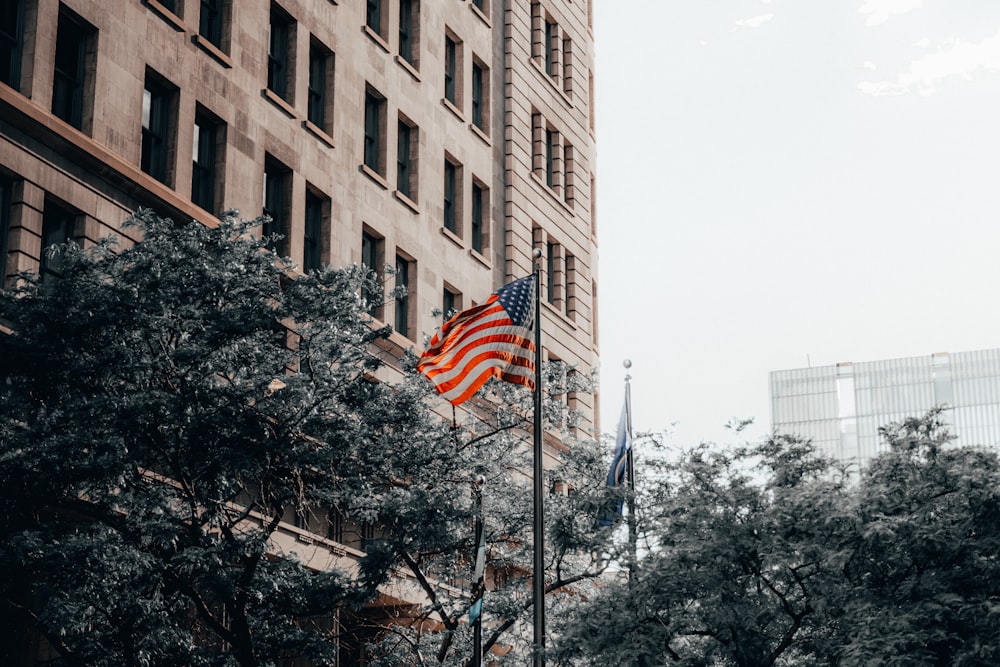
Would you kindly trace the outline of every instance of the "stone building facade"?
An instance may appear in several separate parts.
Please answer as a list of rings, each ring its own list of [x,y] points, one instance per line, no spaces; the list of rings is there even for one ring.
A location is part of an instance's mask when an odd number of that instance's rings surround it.
[[[396,328],[399,346],[420,348],[439,323],[432,310],[466,307],[531,270],[531,249],[543,249],[543,344],[546,356],[573,364],[583,373],[597,366],[595,190],[593,100],[593,39],[590,2],[563,0],[240,0],[12,0],[4,5],[0,44],[0,217],[4,274],[44,268],[43,246],[70,236],[84,243],[119,230],[119,223],[139,206],[210,225],[222,209],[238,209],[245,218],[268,212],[274,219],[268,230],[285,235],[278,248],[305,270],[320,263],[394,265],[411,293],[404,306],[387,305],[378,316]],[[582,396],[577,407],[589,416],[597,412]]]
[[[19,271],[57,271],[44,248],[71,238],[84,245],[111,233],[131,242],[121,224],[136,208],[147,207],[171,218],[214,225],[221,211],[235,209],[248,219],[266,212],[273,220],[263,231],[282,234],[277,249],[305,270],[325,264],[396,268],[386,285],[405,280],[409,297],[383,306],[375,315],[395,329],[390,342],[397,350],[420,349],[442,321],[433,311],[465,308],[481,301],[500,286],[532,271],[532,249],[541,249],[543,354],[587,374],[598,365],[592,0],[5,0],[0,11],[0,266],[6,281]],[[293,551],[300,542],[325,562],[358,558],[365,536],[316,536],[290,518],[278,548]],[[584,428],[596,428],[596,396],[565,396],[584,416]],[[414,595],[403,580],[398,597]]]

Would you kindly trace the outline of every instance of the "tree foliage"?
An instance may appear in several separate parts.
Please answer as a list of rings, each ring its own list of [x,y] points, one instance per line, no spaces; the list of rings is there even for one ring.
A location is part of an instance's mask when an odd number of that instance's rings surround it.
[[[61,277],[43,284],[27,274],[0,296],[0,320],[11,332],[0,338],[0,609],[5,664],[33,658],[23,652],[33,634],[44,637],[58,663],[98,665],[266,665],[298,660],[330,665],[337,659],[337,634],[355,657],[365,652],[374,664],[465,663],[468,653],[467,607],[474,507],[470,482],[482,474],[491,574],[485,616],[490,646],[522,657],[531,645],[523,633],[525,577],[531,559],[530,496],[523,482],[527,466],[524,428],[531,398],[500,383],[460,424],[443,417],[427,382],[410,371],[413,355],[389,353],[387,328],[375,328],[364,296],[382,294],[372,275],[352,266],[290,277],[289,265],[269,251],[248,222],[226,215],[216,228],[175,224],[144,210],[130,221],[142,241],[122,248],[107,238],[85,251],[70,244],[62,248]],[[581,440],[552,478],[585,475],[575,496],[552,496],[548,559],[553,588],[600,575],[607,533],[594,529],[592,518],[609,493],[599,485],[601,457],[594,444]],[[361,557],[339,559],[290,536],[324,535],[341,518],[353,527],[372,526]],[[570,426],[559,383],[545,403],[553,425]]]
[[[640,534],[647,550],[618,580],[602,588],[560,626],[558,656],[566,664],[632,665],[649,664],[761,666],[774,665],[988,665],[1000,662],[996,639],[1000,634],[1000,579],[997,575],[1000,484],[996,451],[948,446],[950,438],[937,410],[883,430],[889,449],[859,474],[816,455],[810,444],[784,435],[727,451],[702,445],[659,472],[640,502]]]

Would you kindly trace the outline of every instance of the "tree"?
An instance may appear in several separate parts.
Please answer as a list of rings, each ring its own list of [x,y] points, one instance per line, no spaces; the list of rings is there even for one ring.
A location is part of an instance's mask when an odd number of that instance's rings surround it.
[[[1000,663],[1000,558],[1000,460],[995,450],[953,446],[938,409],[881,430],[889,449],[859,473],[816,456],[810,444],[791,437],[774,436],[758,444],[723,450],[702,445],[664,468],[639,500],[639,520],[646,553],[562,622],[558,656],[569,664],[630,665],[650,664],[759,666],[770,665],[992,665]]]
[[[563,629],[560,656],[573,663],[587,659],[590,664],[652,664],[761,666],[787,663],[795,655],[798,664],[807,664],[798,650],[806,638],[820,639],[824,632],[823,593],[837,569],[840,538],[837,517],[846,479],[834,473],[829,461],[815,458],[809,446],[795,439],[773,438],[759,445],[721,451],[702,445],[665,469],[653,485],[639,518],[641,540],[649,551],[615,582],[603,589]]]
[[[938,408],[923,416],[887,426],[881,430],[889,449],[865,470],[858,491],[859,534],[845,572],[853,595],[845,614],[844,660],[849,663],[879,653],[885,665],[1000,665],[1000,557],[1000,461],[994,449],[949,446],[951,437]]]
[[[376,328],[363,298],[382,293],[371,275],[355,267],[296,275],[253,234],[254,223],[225,215],[218,226],[178,225],[144,210],[129,221],[141,241],[122,248],[108,238],[85,251],[70,244],[61,248],[61,274],[56,282],[26,275],[0,296],[0,319],[11,333],[0,336],[0,542],[0,649],[5,664],[31,660],[24,640],[42,635],[62,665],[263,665],[299,660],[328,665],[336,659],[338,633],[348,652],[388,664],[422,664],[429,646],[432,661],[463,663],[454,641],[463,640],[474,513],[470,483],[478,475],[486,476],[492,582],[487,614],[492,642],[522,654],[526,643],[514,632],[527,609],[517,598],[529,546],[522,471],[527,396],[499,383],[462,424],[443,419],[427,382],[410,370],[415,359],[388,351],[388,328]],[[341,520],[365,529],[364,557],[350,560],[289,540],[281,522],[293,523],[321,536]],[[569,571],[577,554],[599,553],[603,535],[578,518],[582,536],[551,541],[553,571],[573,578],[599,575],[600,558]],[[608,492],[595,483],[584,494],[553,500],[553,525],[597,507]],[[598,450],[584,444],[566,457],[570,475],[600,464]],[[546,403],[553,419],[566,420],[565,404],[553,398]],[[417,589],[427,595],[426,606],[414,600]]]

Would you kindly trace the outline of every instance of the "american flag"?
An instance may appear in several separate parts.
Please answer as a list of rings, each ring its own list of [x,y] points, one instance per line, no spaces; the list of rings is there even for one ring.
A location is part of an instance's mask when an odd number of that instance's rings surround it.
[[[431,340],[428,348],[420,358],[417,369],[432,381],[439,394],[454,405],[464,402],[492,377],[534,389],[535,347],[531,336],[534,313],[534,276],[530,275],[503,286],[483,304],[463,311],[451,318]]]

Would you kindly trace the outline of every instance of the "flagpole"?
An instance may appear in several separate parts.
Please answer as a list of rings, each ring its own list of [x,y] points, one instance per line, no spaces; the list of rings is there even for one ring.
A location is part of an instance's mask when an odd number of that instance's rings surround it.
[[[635,493],[634,444],[627,449],[626,460],[626,472],[628,480],[629,490],[627,497],[627,518],[630,552],[630,561],[628,567],[629,587],[633,587],[637,564],[637,529]],[[627,441],[632,443],[632,427],[630,371],[632,363],[629,359],[625,359],[623,365],[626,370],[625,377],[625,424]],[[644,667],[648,665],[647,655],[639,655],[636,662],[636,667]]]
[[[532,251],[535,288],[534,320],[535,348],[535,367],[533,477],[534,549],[533,580],[534,667],[544,667],[545,663],[543,652],[545,647],[544,572],[544,527],[543,482],[542,403],[541,336],[540,301],[541,297],[540,262],[541,250],[537,248]]]
[[[482,553],[485,535],[485,527],[482,508],[482,486],[485,481],[484,477],[480,474],[473,483],[476,510],[475,529],[476,550],[473,587],[474,592],[473,603],[479,602],[478,612],[473,625],[473,654],[472,667],[481,667],[483,662],[482,623],[483,608],[482,601],[485,593],[484,586],[484,580],[485,554]]]

